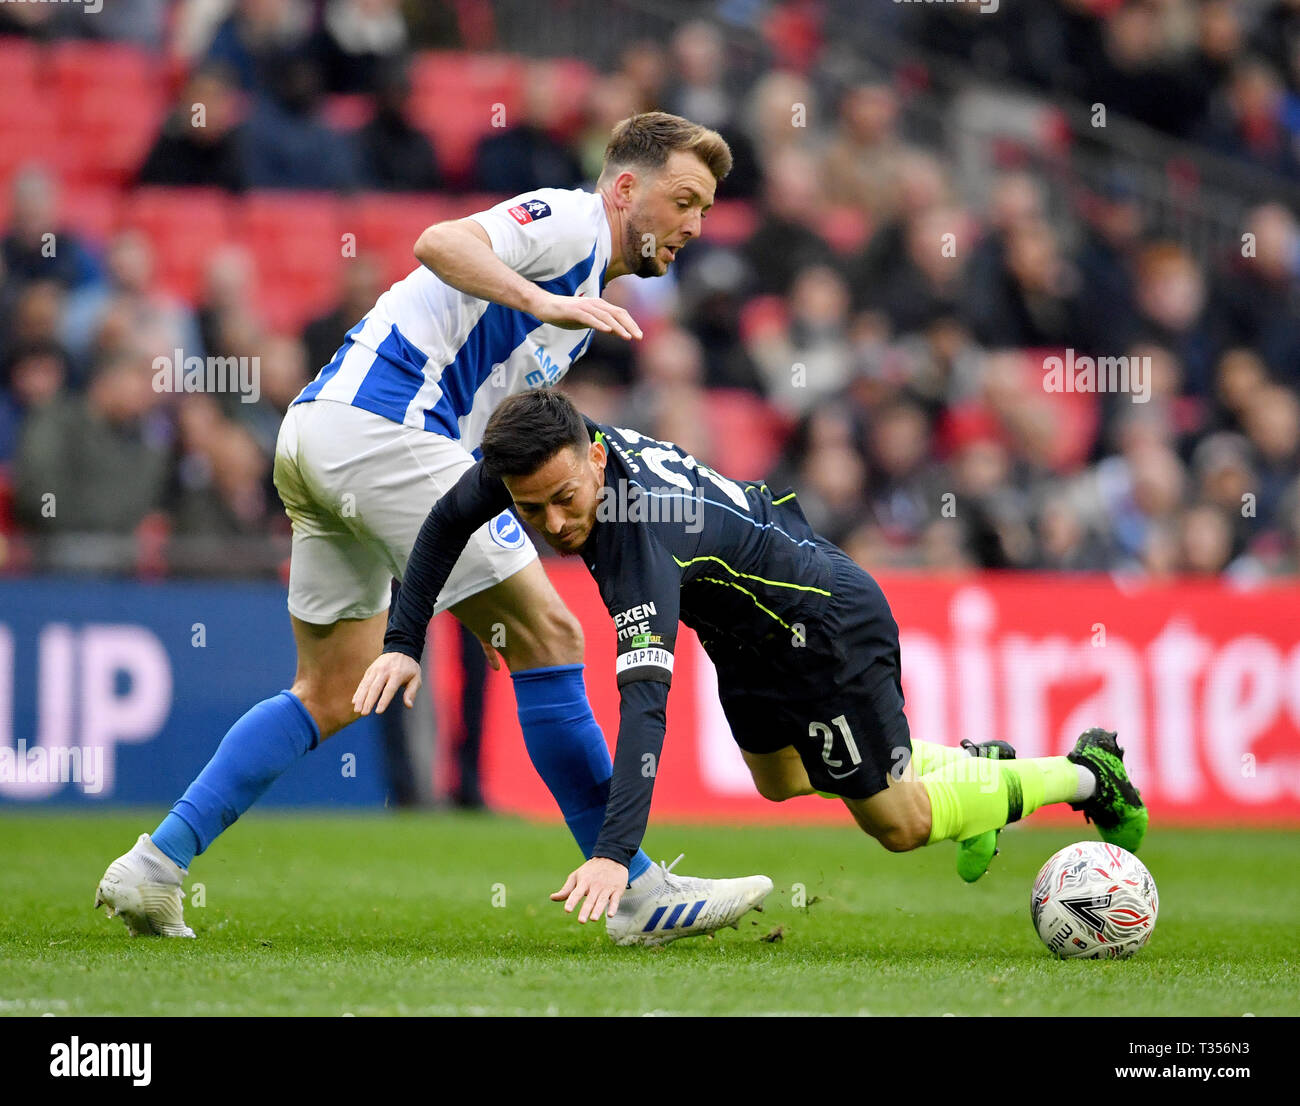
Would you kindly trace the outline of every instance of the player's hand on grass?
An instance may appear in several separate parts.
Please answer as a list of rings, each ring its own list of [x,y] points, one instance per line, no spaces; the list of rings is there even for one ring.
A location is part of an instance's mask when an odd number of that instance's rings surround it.
[[[599,297],[560,295],[543,291],[531,314],[543,322],[567,329],[592,328],[630,340],[643,338],[642,331],[626,310]]]
[[[565,911],[571,913],[579,903],[583,904],[577,920],[584,925],[589,920],[599,920],[604,912],[615,916],[622,895],[627,886],[628,868],[608,858],[597,857],[589,860],[569,875],[561,889],[551,894],[551,901],[565,901]]]
[[[409,709],[415,705],[415,697],[422,683],[420,664],[411,657],[401,653],[384,653],[370,665],[353,695],[353,709],[360,715],[368,715],[373,708],[378,713],[383,713],[398,691],[405,687],[404,703]]]

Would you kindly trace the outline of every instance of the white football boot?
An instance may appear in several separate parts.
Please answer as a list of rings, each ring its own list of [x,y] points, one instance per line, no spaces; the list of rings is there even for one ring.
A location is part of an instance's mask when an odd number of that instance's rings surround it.
[[[670,865],[650,869],[638,882],[649,885],[638,888],[629,887],[620,900],[617,914],[606,918],[608,934],[616,945],[661,945],[683,937],[709,934],[725,926],[738,927],[739,918],[751,909],[761,910],[763,901],[773,888],[771,878],[760,875],[728,879],[707,879],[673,875],[672,868],[682,859],[681,855]]]
[[[180,883],[187,870],[180,868],[154,845],[148,834],[141,834],[134,847],[109,865],[96,890],[95,907],[107,905],[109,917],[121,916],[132,936],[148,935],[194,938],[195,934],[184,922],[182,901],[184,894]]]

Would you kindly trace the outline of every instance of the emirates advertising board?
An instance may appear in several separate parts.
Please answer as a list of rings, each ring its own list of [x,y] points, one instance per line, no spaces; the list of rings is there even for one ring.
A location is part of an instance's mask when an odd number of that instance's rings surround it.
[[[887,576],[879,578],[899,624],[906,709],[913,738],[954,745],[963,740],[1008,739],[1022,758],[1064,754],[1083,730],[1096,724],[1118,730],[1128,765],[1156,819],[1187,824],[1300,824],[1300,587],[1285,584],[1242,590],[1221,581],[1131,584],[1102,577],[977,574],[963,577]],[[713,669],[691,632],[683,628],[679,637],[666,740],[656,782],[654,816],[659,819],[772,822],[843,822],[840,805],[815,796],[777,804],[758,797],[717,702]],[[553,802],[527,762],[508,677],[489,674],[484,756],[488,799],[503,809],[540,816],[554,815]],[[612,747],[619,722],[612,623],[582,565],[550,561],[547,572],[586,630],[586,684],[597,717]],[[445,711],[458,701],[455,670],[450,621],[434,623],[436,703]]]

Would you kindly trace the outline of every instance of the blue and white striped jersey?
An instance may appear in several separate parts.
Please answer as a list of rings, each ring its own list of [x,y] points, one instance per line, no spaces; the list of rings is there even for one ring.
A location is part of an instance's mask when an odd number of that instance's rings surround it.
[[[461,293],[421,265],[379,297],[371,311],[349,331],[341,347],[293,403],[323,400],[353,405],[403,424],[460,440],[468,451],[476,451],[490,414],[507,396],[535,387],[554,385],[585,350],[594,332],[543,324],[529,314]],[[497,257],[525,278],[556,294],[601,296],[611,252],[610,234],[601,196],[584,190],[543,189],[526,193],[471,216],[486,229]]]

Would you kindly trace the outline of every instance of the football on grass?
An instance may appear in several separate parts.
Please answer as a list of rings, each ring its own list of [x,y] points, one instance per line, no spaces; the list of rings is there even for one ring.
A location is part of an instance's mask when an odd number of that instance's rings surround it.
[[[1156,884],[1144,864],[1133,854],[1117,846],[1096,840],[1072,844],[1054,854],[1044,865],[1036,878],[1031,897],[1031,917],[1038,935],[1050,951],[1059,958],[1118,959],[1130,957],[1145,945],[1154,929],[1158,907]]]

